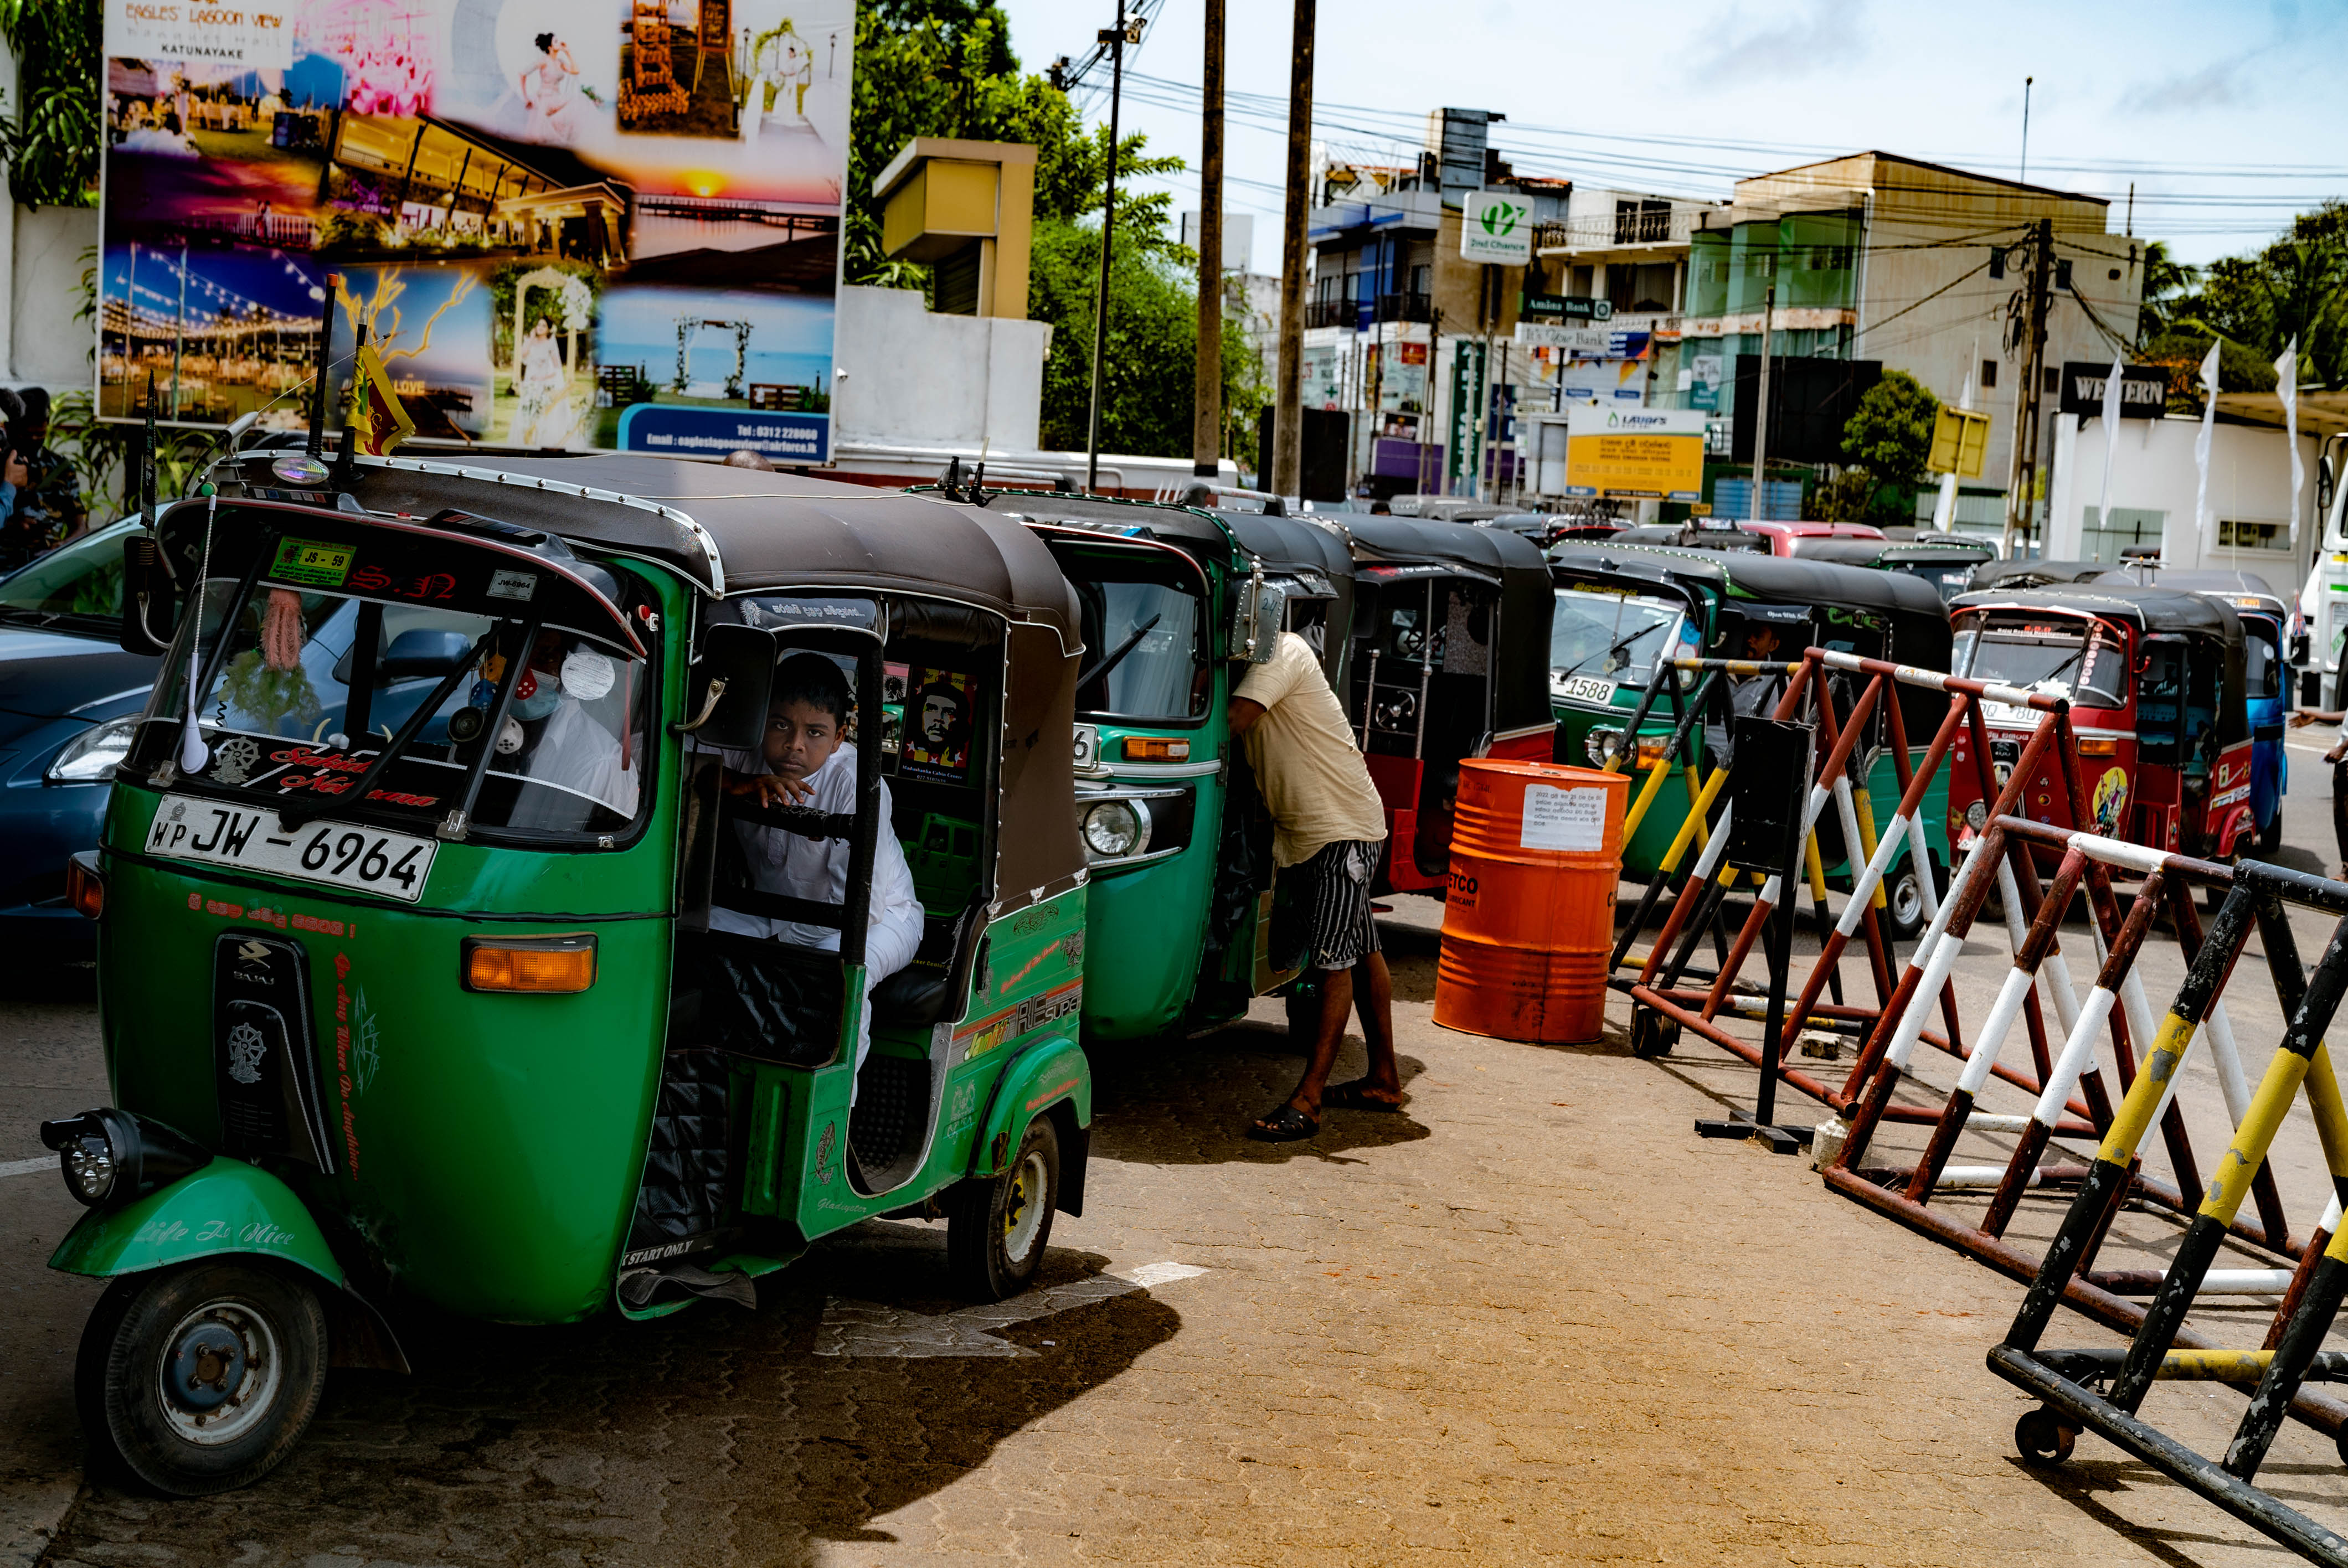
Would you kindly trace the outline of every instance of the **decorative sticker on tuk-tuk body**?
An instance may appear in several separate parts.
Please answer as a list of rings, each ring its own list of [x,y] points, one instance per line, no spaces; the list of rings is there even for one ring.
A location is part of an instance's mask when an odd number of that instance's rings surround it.
[[[376,1021],[360,991],[355,998],[348,979],[353,966],[346,953],[337,953],[334,961],[336,981],[335,995],[335,1057],[341,1126],[349,1173],[355,1179],[360,1172],[360,1149],[352,1099],[355,1091],[363,1093],[378,1063]]]
[[[953,1037],[956,1047],[966,1047],[962,1052],[963,1061],[973,1060],[1051,1022],[1077,1013],[1081,1007],[1083,982],[1079,978],[960,1028]]]
[[[967,781],[973,723],[973,704],[969,673],[922,667],[909,695],[907,709],[909,723],[899,770],[906,777],[960,784]]]
[[[2127,794],[2128,782],[2125,769],[2116,765],[2106,770],[2096,784],[2092,797],[2093,814],[2099,831],[2107,835],[2116,831]]]
[[[326,588],[343,587],[348,576],[355,553],[354,547],[289,538],[282,539],[267,575],[273,581]]]
[[[828,1185],[832,1178],[831,1158],[837,1139],[837,1123],[828,1122],[819,1137],[815,1155],[815,1175],[819,1184]]]

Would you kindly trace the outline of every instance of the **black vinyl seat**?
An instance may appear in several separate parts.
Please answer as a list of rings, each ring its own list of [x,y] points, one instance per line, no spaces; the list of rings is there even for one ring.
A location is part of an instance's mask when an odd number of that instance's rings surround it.
[[[871,995],[873,1022],[879,1024],[923,1029],[957,1014],[962,998],[967,995],[984,925],[985,906],[983,895],[974,894],[969,905],[956,917],[929,916],[915,959],[875,987]]]
[[[916,961],[882,980],[870,994],[875,1023],[905,1027],[927,1027],[935,1024],[946,1011],[951,990],[952,973],[944,968]]]

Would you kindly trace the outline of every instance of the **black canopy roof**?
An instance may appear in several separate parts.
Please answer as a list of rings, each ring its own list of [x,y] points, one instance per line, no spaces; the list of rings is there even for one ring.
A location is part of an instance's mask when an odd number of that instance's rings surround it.
[[[1339,531],[1310,518],[1053,493],[1005,492],[989,497],[983,505],[989,512],[1041,523],[1059,521],[1110,522],[1138,530],[1136,536],[1225,554],[1234,546],[1270,572],[1315,571],[1334,580],[1352,576],[1352,558]]]
[[[1909,541],[1898,541],[1825,537],[1800,537],[1791,542],[1792,554],[1799,559],[1874,569],[1912,562],[1980,562],[1996,559],[1995,548],[1981,541],[1946,536]]]
[[[2189,593],[2223,595],[2237,599],[2254,597],[2271,601],[2271,612],[2287,613],[2286,602],[2260,576],[2244,571],[2196,569],[2158,572],[2151,583],[2146,584],[2133,569],[2116,569],[2088,579],[2091,586],[2154,587]]]
[[[1332,517],[1350,538],[1357,559],[1378,559],[1392,561],[1445,561],[1500,574],[1515,571],[1546,573],[1540,546],[1513,529],[1479,527],[1473,524],[1385,515],[1348,513]]]
[[[716,595],[794,587],[870,588],[933,595],[972,603],[1015,620],[1048,625],[1069,648],[1079,640],[1073,594],[1045,547],[1017,522],[943,498],[688,459],[613,454],[470,455],[464,463],[404,457],[360,458],[354,495],[367,511],[422,520],[455,510],[662,562]],[[335,498],[323,488],[291,486],[270,471],[274,453],[263,451],[221,465],[222,498],[242,495],[332,507]],[[201,504],[182,500],[170,511],[173,529],[201,520]]]
[[[1976,590],[1959,597],[1950,605],[1951,611],[2052,609],[2127,620],[2147,632],[2206,636],[2219,640],[2239,650],[2243,641],[2239,620],[2230,605],[2207,595],[2168,589],[2097,583],[2070,588],[2035,588],[2018,590]]]
[[[1970,585],[1975,590],[1998,586],[2013,589],[2086,581],[2109,569],[2109,563],[2075,560],[1994,559],[1977,566]]]
[[[1742,553],[1771,553],[1769,538],[1735,529],[1682,525],[1644,524],[1630,526],[1618,530],[1613,538],[1621,543],[1698,548]]]
[[[1564,542],[1553,548],[1547,558],[1555,574],[1604,572],[1707,585],[1726,596],[1787,603],[1829,604],[1906,615],[1921,615],[1945,622],[1948,611],[1935,590],[1921,579],[1903,573],[1887,572],[1799,558],[1655,547],[1606,540]]]

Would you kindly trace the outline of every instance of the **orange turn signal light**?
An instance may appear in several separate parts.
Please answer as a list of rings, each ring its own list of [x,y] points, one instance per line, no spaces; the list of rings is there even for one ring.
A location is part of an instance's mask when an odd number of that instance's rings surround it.
[[[591,987],[595,978],[595,938],[591,933],[562,936],[532,938],[468,938],[464,943],[463,981],[466,990],[547,994],[581,993]]]
[[[68,858],[67,868],[67,897],[69,907],[85,917],[95,920],[101,916],[104,900],[104,880],[95,866],[77,855]]]
[[[2113,737],[2082,737],[2077,740],[2077,754],[2083,757],[2107,757],[2116,755],[2117,752],[2117,740]]]
[[[1123,740],[1123,756],[1129,761],[1176,763],[1188,761],[1189,754],[1189,743],[1186,740],[1136,736],[1128,736]]]

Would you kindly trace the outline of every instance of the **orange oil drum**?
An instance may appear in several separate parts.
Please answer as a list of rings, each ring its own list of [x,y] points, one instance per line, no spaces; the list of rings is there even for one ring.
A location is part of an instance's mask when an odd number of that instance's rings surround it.
[[[1540,763],[1478,759],[1461,764],[1434,1011],[1437,1024],[1474,1034],[1541,1043],[1581,1043],[1601,1039],[1630,776]]]

